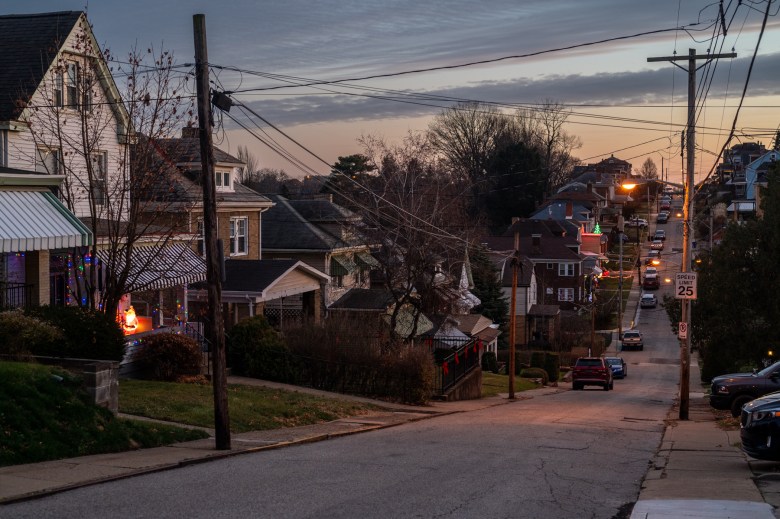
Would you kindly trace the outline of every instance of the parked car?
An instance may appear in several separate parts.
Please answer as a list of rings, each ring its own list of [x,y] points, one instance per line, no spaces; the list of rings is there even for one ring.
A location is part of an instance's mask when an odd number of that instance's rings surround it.
[[[657,308],[657,297],[653,294],[645,293],[641,295],[640,302],[640,308]]]
[[[660,204],[660,209],[663,210],[670,210],[671,208],[671,202],[669,201],[661,201]]]
[[[656,266],[660,265],[661,261],[660,259],[661,255],[659,250],[650,250],[646,259],[645,260],[645,265],[650,266]]]
[[[657,274],[646,274],[642,283],[642,287],[645,289],[660,289],[660,282],[659,278]]]
[[[664,242],[663,241],[659,239],[654,239],[656,240],[653,240],[650,246],[651,250],[663,250],[664,246]]]
[[[659,224],[664,224],[668,222],[669,217],[669,213],[665,211],[661,211],[657,216],[656,222]]]
[[[645,275],[652,274],[657,275],[658,273],[657,268],[654,266],[647,266],[645,269]]]
[[[666,234],[664,229],[657,229],[654,234],[653,238],[654,242],[656,240],[665,241],[666,237]]]
[[[642,333],[637,330],[629,330],[623,333],[622,342],[622,350],[638,350],[642,351],[644,346],[643,341],[643,337]]]
[[[613,371],[603,357],[579,357],[572,369],[572,390],[581,390],[586,385],[597,385],[602,386],[605,391],[613,389],[614,385]]]
[[[740,433],[743,451],[751,457],[762,460],[780,461],[780,392],[774,392],[749,402],[743,406],[740,417],[741,429]]]
[[[721,410],[730,410],[733,417],[740,416],[742,408],[747,402],[772,392],[780,390],[780,362],[777,362],[762,370],[749,373],[735,373],[718,376],[713,378],[711,384],[710,404],[713,408]]]
[[[648,227],[648,221],[644,219],[638,218],[631,218],[630,220],[626,221],[625,225],[629,227],[639,227],[645,229]]]
[[[617,378],[622,379],[627,376],[627,367],[626,363],[622,357],[605,357],[607,364],[611,367],[613,374],[613,378]]]

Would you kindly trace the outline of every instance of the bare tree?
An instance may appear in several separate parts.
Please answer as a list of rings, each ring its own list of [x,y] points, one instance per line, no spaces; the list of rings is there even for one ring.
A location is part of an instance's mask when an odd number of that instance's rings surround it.
[[[438,159],[434,148],[426,136],[409,134],[398,146],[390,146],[380,139],[366,137],[361,140],[367,158],[377,173],[371,186],[366,186],[370,201],[364,205],[362,212],[364,226],[360,230],[370,243],[382,243],[382,250],[378,255],[385,281],[395,303],[391,319],[391,328],[395,330],[402,311],[411,310],[414,318],[406,339],[410,339],[418,333],[421,315],[447,315],[455,301],[452,290],[453,272],[447,272],[448,267],[454,267],[458,274],[464,258],[472,221],[468,218],[460,189]]]
[[[534,111],[534,117],[538,123],[535,128],[539,131],[539,138],[541,146],[540,152],[544,159],[545,167],[547,171],[547,192],[550,193],[567,181],[573,162],[570,152],[582,146],[579,138],[569,134],[564,130],[564,126],[569,116],[569,111],[561,104],[547,98],[539,108]]]
[[[178,231],[167,226],[167,215],[159,200],[149,197],[146,203],[138,194],[147,193],[170,171],[170,165],[158,161],[154,140],[169,136],[192,116],[192,101],[182,94],[188,77],[178,72],[171,53],[150,48],[143,52],[133,48],[123,61],[113,60],[110,52],[99,49],[88,27],[80,23],[73,45],[59,54],[36,94],[30,98],[19,98],[26,107],[24,115],[34,142],[33,162],[65,177],[60,196],[69,209],[90,224],[97,242],[92,249],[72,250],[76,270],[85,274],[74,285],[78,302],[112,313],[130,285],[141,291],[140,273],[151,270],[156,257],[151,254],[144,265],[132,252],[140,244],[164,247]],[[97,266],[98,248],[102,262],[109,275],[99,275]],[[121,90],[113,81],[113,75],[123,79]]]
[[[641,167],[639,172],[641,177],[648,179],[658,179],[658,169],[656,165],[652,159],[648,157],[644,162]]]
[[[239,176],[238,180],[241,184],[248,185],[256,179],[254,178],[258,175],[259,167],[259,163],[257,157],[249,151],[248,147],[239,145],[237,149],[237,158],[246,164],[244,167],[239,168],[238,172]]]

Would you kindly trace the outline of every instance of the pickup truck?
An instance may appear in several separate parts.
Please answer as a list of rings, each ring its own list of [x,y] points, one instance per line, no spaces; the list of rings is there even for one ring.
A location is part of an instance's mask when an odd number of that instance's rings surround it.
[[[718,376],[713,378],[711,383],[710,406],[720,410],[730,410],[733,417],[740,416],[742,407],[749,401],[775,391],[780,391],[780,362],[777,362],[762,370],[749,373],[735,373]]]

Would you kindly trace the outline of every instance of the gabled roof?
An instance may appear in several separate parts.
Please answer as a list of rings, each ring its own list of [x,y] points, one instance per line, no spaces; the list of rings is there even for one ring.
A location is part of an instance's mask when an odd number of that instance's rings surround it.
[[[176,165],[189,164],[201,164],[200,146],[200,142],[198,138],[183,137],[182,138],[158,139],[154,142],[165,155],[174,160]],[[216,164],[228,164],[236,166],[242,166],[246,164],[239,159],[215,147],[214,150],[214,159]]]
[[[520,253],[532,261],[537,262],[552,261],[581,262],[580,256],[568,247],[564,238],[558,237],[551,235],[541,235],[538,246],[533,246],[533,238],[530,236],[520,236]],[[509,236],[500,236],[484,238],[483,241],[491,250],[500,251],[513,250],[513,237]]]
[[[354,213],[330,202],[319,200],[299,200],[293,201],[279,195],[271,195],[271,199],[275,202],[275,206],[263,214],[262,225],[263,249],[270,251],[276,250],[319,251],[325,252],[360,245],[356,243],[348,243],[339,236],[335,236],[313,222],[332,223],[354,218]],[[305,215],[313,216],[314,220],[309,220]]]
[[[356,311],[385,312],[393,305],[394,299],[391,293],[385,289],[371,289],[353,288],[349,290],[330,306],[328,310],[345,310]]]
[[[59,51],[60,46],[72,31],[82,14],[78,10],[48,13],[12,15],[0,16],[0,57],[0,121],[17,120],[29,100],[35,92]]]

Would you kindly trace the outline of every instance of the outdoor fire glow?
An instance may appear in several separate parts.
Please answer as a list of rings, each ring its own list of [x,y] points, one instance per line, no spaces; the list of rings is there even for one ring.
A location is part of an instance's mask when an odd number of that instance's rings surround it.
[[[124,321],[123,326],[124,330],[129,331],[135,330],[138,326],[138,322],[134,308],[131,305],[124,313]]]

